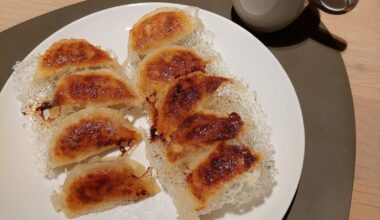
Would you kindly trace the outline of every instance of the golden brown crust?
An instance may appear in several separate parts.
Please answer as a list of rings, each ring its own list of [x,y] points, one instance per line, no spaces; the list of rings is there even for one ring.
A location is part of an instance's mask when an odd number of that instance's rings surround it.
[[[256,153],[251,152],[250,147],[244,146],[228,145],[221,143],[204,161],[199,164],[197,168],[192,171],[187,178],[187,184],[193,194],[199,201],[199,209],[203,208],[209,198],[231,180],[252,169],[260,160],[260,155]]]
[[[227,78],[208,75],[200,72],[196,72],[184,77],[178,78],[169,88],[164,98],[156,105],[157,113],[157,118],[152,119],[155,123],[153,125],[161,135],[162,133],[165,138],[168,138],[188,116],[194,113],[200,103],[216,91],[220,86],[222,84],[228,81]]]
[[[103,203],[112,202],[116,200],[120,200],[132,202],[140,200],[150,196],[155,193],[151,188],[146,186],[141,178],[134,175],[127,169],[108,168],[106,169],[95,170],[78,179],[71,183],[68,189],[68,194],[66,200],[67,208],[73,212],[80,211],[94,205],[99,205]]]
[[[147,97],[152,95],[163,89],[169,82],[181,76],[186,75],[193,72],[200,71],[204,72],[206,65],[208,61],[203,59],[196,54],[193,50],[186,48],[175,46],[171,47],[166,47],[155,51],[148,55],[142,62],[139,67],[139,71],[138,75],[139,79],[139,87],[143,94],[143,95]]]
[[[232,113],[227,117],[219,117],[213,114],[207,114],[197,113],[185,119],[179,127],[177,131],[171,136],[171,142],[169,143],[167,152],[169,160],[173,162],[181,158],[185,157],[191,152],[196,150],[200,147],[209,147],[214,144],[224,140],[228,140],[236,137],[241,131],[243,126],[243,122],[237,113]]]
[[[183,38],[191,33],[195,28],[190,17],[186,12],[176,9],[178,10],[159,11],[152,14],[144,17],[134,25],[130,32],[130,46],[132,50],[141,55],[145,55],[154,49],[167,44],[173,43]]]
[[[53,44],[41,57],[39,61],[38,67],[34,78],[37,80],[58,76],[68,71],[77,71],[86,67],[97,68],[107,66],[116,68],[118,65],[116,61],[110,57],[108,53],[91,44],[85,40],[81,39],[71,39],[67,40],[61,40]]]
[[[56,167],[80,161],[94,155],[116,147],[133,147],[134,145],[142,140],[141,135],[129,125],[118,111],[104,108],[89,108],[78,112],[71,115],[63,121],[61,125],[59,125],[54,137],[51,140],[50,145],[50,160],[52,167]]]
[[[94,72],[88,71],[90,72],[74,73],[60,79],[57,83],[52,103],[52,106],[64,106],[68,105],[83,106],[91,104],[96,105],[104,105],[102,106],[121,104],[123,103],[128,104],[132,104],[135,102],[136,96],[126,83],[121,79],[113,75],[106,72],[92,71]]]
[[[65,129],[63,134],[58,139],[54,148],[54,156],[63,159],[74,159],[80,155],[87,154],[90,152],[107,149],[111,147],[120,146],[131,146],[141,140],[141,136],[136,132],[121,125],[123,124],[116,125],[107,117],[98,116],[90,119],[85,119]]]

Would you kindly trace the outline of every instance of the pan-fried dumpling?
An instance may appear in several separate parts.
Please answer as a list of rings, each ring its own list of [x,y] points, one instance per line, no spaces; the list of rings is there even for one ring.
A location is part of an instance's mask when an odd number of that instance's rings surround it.
[[[54,93],[54,97],[50,106],[82,106],[80,107],[89,106],[107,106],[121,104],[135,105],[137,99],[136,95],[129,85],[125,81],[124,79],[109,71],[101,70],[96,71],[91,71],[77,72],[61,78],[57,83]]]
[[[259,154],[252,151],[250,147],[235,145],[228,145],[222,142],[218,147],[211,152],[187,177],[187,186],[189,187],[190,191],[196,199],[197,206],[196,210],[200,210],[204,208],[208,200],[216,193],[232,184],[236,178],[247,173],[247,171],[251,170],[260,162],[261,158]]]
[[[241,118],[237,113],[233,112],[227,117],[222,117],[212,114],[197,113],[186,118],[174,133],[172,134],[170,143],[168,145],[168,159],[173,162],[184,157],[189,158],[189,153],[200,151],[200,148],[208,147],[219,142],[235,138],[241,132],[243,125]]]
[[[201,25],[201,23],[198,18],[193,17],[188,13],[186,11],[174,8],[161,8],[150,13],[141,18],[132,28],[129,33],[129,49],[140,55],[146,55],[154,49],[166,45],[171,44],[183,39],[188,36]]]
[[[139,201],[154,195],[160,191],[160,190],[155,180],[152,176],[151,169],[145,169],[144,166],[133,160],[125,157],[109,160],[111,159],[95,162],[91,162],[87,164],[80,164],[73,168],[68,174],[61,191],[53,193],[52,198],[53,204],[57,211],[63,211],[68,218],[95,212],[104,211],[120,205],[124,205]]]
[[[53,44],[40,58],[37,69],[33,80],[38,80],[50,78],[55,76],[59,76],[66,73],[73,72],[85,69],[95,69],[104,68],[118,70],[120,66],[109,54],[109,53],[91,44],[83,39],[63,39]]]
[[[153,117],[153,130],[155,130],[166,140],[168,140],[170,136],[186,118],[196,111],[199,104],[216,91],[220,86],[222,84],[229,81],[227,78],[209,75],[200,72],[196,72],[179,78],[170,86],[162,100],[159,100],[153,111],[152,117]]]
[[[196,54],[196,52],[191,49],[177,46],[166,47],[160,48],[147,55],[139,65],[138,72],[138,83],[140,92],[146,97],[157,94],[157,91],[164,87],[171,81],[181,76],[186,75],[193,72],[200,71],[204,72],[206,65],[208,62],[207,60],[202,58]]]
[[[50,166],[53,168],[77,162],[87,158],[118,146],[123,147],[133,147],[136,143],[140,142],[142,138],[138,131],[130,125],[122,115],[116,110],[105,108],[98,108],[90,107],[72,114],[65,118],[57,127],[53,134],[49,143],[50,148],[49,153]]]

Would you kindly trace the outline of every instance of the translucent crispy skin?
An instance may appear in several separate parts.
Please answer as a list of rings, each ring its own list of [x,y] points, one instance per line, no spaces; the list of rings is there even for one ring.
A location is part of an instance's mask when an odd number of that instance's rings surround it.
[[[118,65],[116,61],[110,57],[108,53],[91,44],[85,40],[79,39],[71,39],[67,40],[61,40],[55,43],[41,56],[36,73],[34,77],[35,80],[39,80],[49,78],[54,76],[58,76],[67,72],[77,71],[81,69],[89,67],[94,68],[106,67],[113,68],[118,68]]]
[[[81,112],[76,113],[69,118],[67,122],[65,121],[62,126],[58,128],[57,133],[53,140],[52,139],[50,154],[51,165],[54,167],[60,166],[80,161],[88,157],[105,151],[118,146],[131,147],[141,141],[142,137],[138,132],[126,124],[124,118],[115,110],[105,109],[99,110],[93,109],[95,110],[85,110],[85,114]]]
[[[232,113],[227,117],[221,117],[211,114],[196,113],[184,120],[176,132],[174,132],[171,138],[171,142],[169,143],[167,152],[169,160],[173,162],[181,158],[188,156],[192,151],[196,151],[200,147],[209,147],[212,145],[221,141],[235,138],[240,132],[243,126],[243,122],[237,113]]]
[[[148,53],[152,50],[161,46],[176,42],[187,36],[192,33],[195,28],[189,15],[185,12],[181,10],[175,9],[177,10],[173,10],[163,11],[158,11],[144,17],[137,22],[130,31],[130,46],[137,54],[144,55]]]
[[[151,173],[150,169],[146,170],[142,165],[134,161],[129,160],[124,163],[120,158],[113,161],[100,162],[93,164],[92,163],[76,167],[69,173],[64,185],[63,190],[57,198],[53,198],[53,202],[58,210],[64,209],[65,214],[69,217],[74,217],[80,215],[109,209],[119,205],[135,202],[154,195],[160,191],[158,186]]]
[[[158,133],[162,134],[167,140],[183,121],[197,109],[198,105],[217,90],[221,84],[227,82],[227,78],[208,75],[198,72],[180,78],[175,82],[172,85],[168,90],[163,100],[160,100],[156,107],[157,112],[157,116],[153,116],[154,122],[153,126],[157,129]]]
[[[198,199],[199,203],[198,209],[202,209],[209,198],[225,185],[232,181],[232,179],[236,178],[240,175],[252,169],[257,164],[260,162],[260,155],[256,153],[251,152],[250,148],[246,146],[227,145],[222,142],[204,161],[199,164],[197,168],[193,170],[191,174],[188,175],[187,179],[187,183],[193,195]]]
[[[130,88],[121,78],[107,72],[95,71],[90,71],[86,72],[82,72],[74,73],[60,79],[57,83],[52,103],[52,106],[82,106],[91,105],[104,106],[120,104],[134,104],[136,97],[135,93]]]
[[[142,62],[139,67],[138,80],[139,88],[142,93],[146,97],[150,96],[159,92],[165,87],[167,83],[181,76],[186,75],[193,72],[200,71],[204,72],[206,67],[207,61],[198,56],[193,50],[181,47],[174,46],[172,47],[165,47],[161,49],[156,50],[144,58]]]

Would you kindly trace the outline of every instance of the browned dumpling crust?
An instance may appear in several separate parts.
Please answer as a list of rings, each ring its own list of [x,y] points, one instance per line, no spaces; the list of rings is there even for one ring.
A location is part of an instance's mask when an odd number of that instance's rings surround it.
[[[109,53],[91,44],[83,39],[64,39],[54,43],[41,57],[40,57],[36,73],[34,77],[35,80],[47,79],[52,77],[61,75],[69,72],[73,72],[88,68],[95,69],[99,68],[120,69],[119,65],[109,54]]]
[[[111,202],[115,200],[127,200],[132,202],[137,201],[150,196],[155,192],[149,188],[145,186],[143,181],[140,181],[138,176],[133,175],[128,169],[114,168],[95,170],[86,174],[84,177],[79,178],[70,185],[66,201],[69,209],[74,210],[80,210],[88,207],[94,204],[98,205],[102,203]]]
[[[198,210],[204,208],[207,201],[212,195],[216,193],[227,184],[232,182],[233,179],[237,178],[242,174],[252,169],[260,162],[261,158],[258,153],[252,152],[251,148],[247,146],[229,145],[222,143],[211,153],[206,159],[199,164],[197,168],[190,173],[187,178],[187,184],[193,194],[198,201]]]
[[[63,191],[52,196],[52,200],[54,205],[57,210],[63,210],[67,217],[75,217],[81,215],[110,209],[117,206],[139,201],[146,198],[154,195],[160,191],[156,182],[152,175],[151,169],[145,169],[144,166],[133,160],[125,158],[117,158],[117,159],[79,165],[69,172],[67,177],[63,186]]]
[[[134,25],[130,31],[129,36],[129,48],[135,52],[140,55],[145,55],[152,51],[153,49],[176,42],[184,38],[189,35],[197,28],[197,24],[193,21],[189,14],[182,10],[177,9],[170,9],[158,10],[153,12],[147,15],[142,18]]]
[[[66,118],[57,128],[53,137],[50,142],[50,150],[49,155],[52,168],[77,162],[110,149],[117,147],[133,147],[134,145],[142,140],[142,136],[129,124],[125,120],[117,110],[115,110],[104,108],[88,108],[75,113]]]
[[[144,96],[148,97],[162,92],[166,85],[175,79],[193,72],[200,71],[204,72],[207,64],[208,60],[201,58],[196,52],[191,49],[177,46],[171,46],[158,49],[145,57],[139,66],[138,75],[138,81],[139,89]]]
[[[230,81],[226,78],[209,75],[200,72],[196,72],[180,78],[172,84],[167,91],[163,100],[160,100],[156,106],[157,114],[155,117],[153,114],[153,119],[154,123],[153,126],[167,141],[170,136],[187,117],[196,111],[199,104],[212,94],[224,83]]]
[[[61,78],[57,83],[54,93],[54,97],[51,104],[53,106],[86,106],[90,105],[101,106],[105,106],[121,104],[125,104],[134,105],[137,98],[136,95],[126,82],[118,76],[107,71],[86,71],[82,72],[77,72]]]
[[[243,126],[243,122],[237,113],[232,113],[227,117],[221,117],[214,114],[209,114],[197,113],[186,118],[173,134],[167,150],[168,158],[172,162],[173,162],[184,157],[189,157],[189,153],[200,150],[197,148],[208,148],[219,142],[235,138],[241,131]]]

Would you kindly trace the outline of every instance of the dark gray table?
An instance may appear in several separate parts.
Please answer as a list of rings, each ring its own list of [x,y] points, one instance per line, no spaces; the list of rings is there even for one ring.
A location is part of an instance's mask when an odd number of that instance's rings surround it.
[[[340,53],[346,46],[344,42],[334,38],[323,26],[320,21],[318,11],[308,7],[301,16],[294,23],[284,30],[271,34],[263,34],[251,32],[256,36],[270,49],[286,70],[296,90],[301,106],[304,119],[306,139],[306,148],[304,166],[299,186],[291,206],[283,219],[319,220],[332,219],[330,220],[348,219],[349,213],[354,173],[355,151],[355,129],[352,97],[347,74]],[[13,27],[0,33],[0,88],[4,84],[12,72],[12,67],[17,60],[21,60],[44,39],[65,25],[88,14],[107,8],[119,5],[138,2],[131,0],[115,0],[111,1],[93,0],[66,7],[43,15]],[[173,1],[169,0],[165,2],[172,2],[197,6],[221,15],[243,26],[240,20],[232,8],[231,1],[208,1],[196,0]]]

